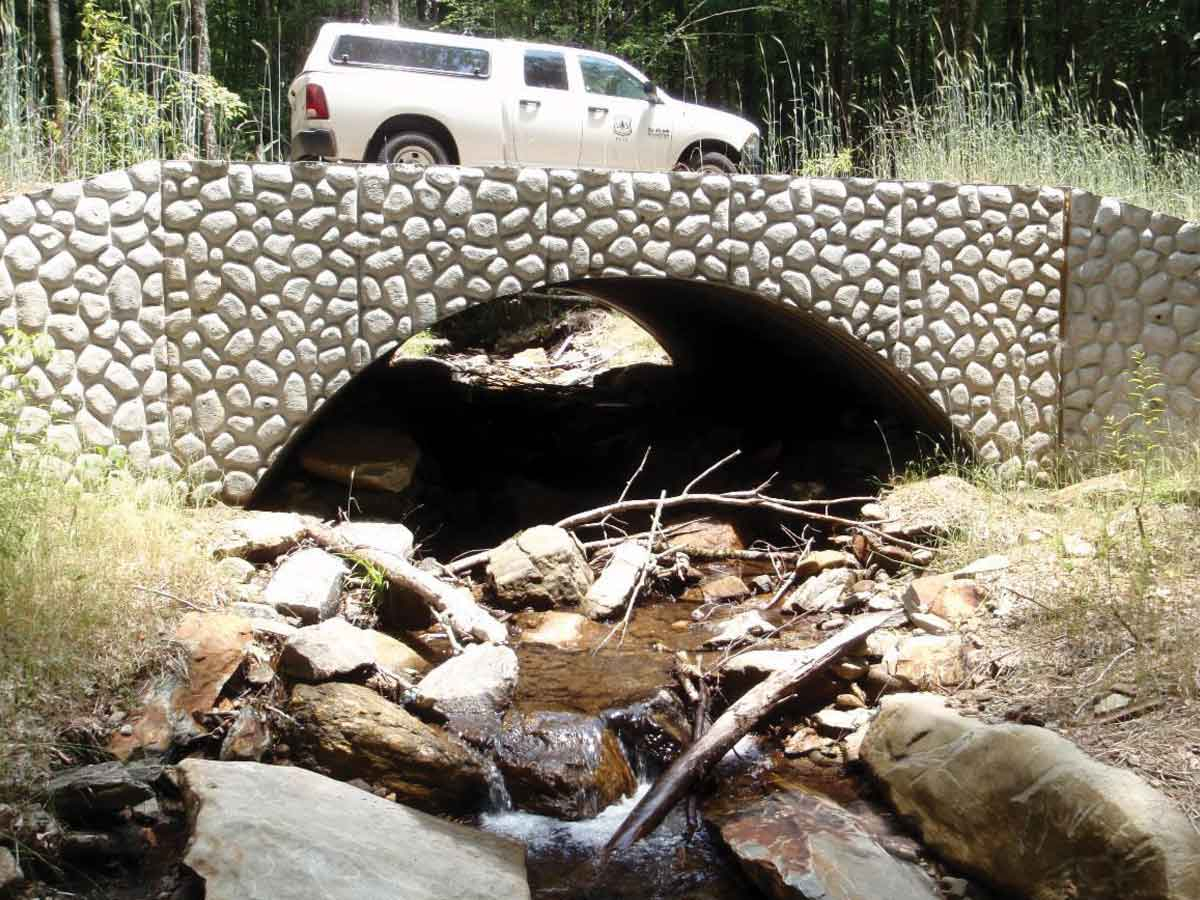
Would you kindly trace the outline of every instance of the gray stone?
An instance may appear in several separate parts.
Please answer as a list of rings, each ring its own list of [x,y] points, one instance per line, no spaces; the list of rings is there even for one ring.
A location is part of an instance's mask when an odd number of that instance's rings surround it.
[[[592,619],[604,619],[614,614],[624,607],[640,574],[653,561],[650,552],[642,542],[626,541],[615,547],[601,574],[588,589],[581,602],[580,609],[583,614]]]
[[[382,671],[407,684],[413,683],[416,677],[430,668],[417,653],[398,640],[380,632],[358,628],[341,618],[333,618],[319,624],[299,629],[285,643],[279,662],[281,672],[295,679],[308,682],[321,682],[330,680],[364,678],[376,671]]]
[[[162,772],[161,767],[142,764],[126,765],[120,762],[108,762],[70,769],[56,774],[47,784],[45,790],[48,803],[55,813],[65,819],[74,821],[116,813],[154,796],[153,784]]]
[[[15,857],[7,847],[0,847],[0,897],[8,896],[17,889],[24,879],[22,871]]]
[[[282,613],[296,616],[306,623],[322,621],[332,616],[339,607],[343,582],[348,570],[343,561],[319,548],[306,548],[288,557],[273,574],[264,593],[264,600]]]
[[[292,513],[266,512],[243,513],[222,527],[213,549],[214,557],[237,556],[253,562],[271,562],[280,555],[297,547],[307,534],[309,528],[303,517]]]
[[[518,658],[509,647],[492,644],[473,644],[464,648],[462,653],[434,668],[418,685],[415,702],[422,707],[432,709],[446,717],[450,728],[477,742],[486,743],[493,740],[499,728],[500,719],[514,697],[518,679]]]
[[[248,762],[215,762],[190,759],[178,767],[192,830],[184,863],[204,881],[208,900],[423,900],[451,897],[467,900],[529,900],[523,845],[425,814],[311,772]]]
[[[579,604],[593,583],[593,576],[580,547],[571,534],[556,526],[540,525],[521,532],[506,541],[492,553],[487,566],[488,579],[499,603],[510,608],[534,607],[539,608]]]
[[[764,618],[758,610],[748,610],[716,624],[716,632],[703,643],[705,648],[720,648],[747,642],[752,639],[769,633],[773,628],[770,622]]]
[[[404,559],[411,558],[414,539],[411,531],[402,524],[387,522],[342,522],[335,527],[334,532],[357,547],[366,548]]]
[[[1067,740],[1043,728],[1019,725],[987,725],[959,716],[929,697],[904,695],[886,699],[861,748],[861,755],[899,813],[918,827],[926,844],[950,863],[983,876],[996,888],[1039,900],[1081,897],[1096,900],[1186,900],[1200,896],[1200,836],[1167,798],[1130,772],[1094,761]]]
[[[788,597],[783,606],[785,611],[827,612],[842,608],[844,598],[853,584],[858,580],[858,575],[850,568],[832,568],[824,571],[806,581]]]

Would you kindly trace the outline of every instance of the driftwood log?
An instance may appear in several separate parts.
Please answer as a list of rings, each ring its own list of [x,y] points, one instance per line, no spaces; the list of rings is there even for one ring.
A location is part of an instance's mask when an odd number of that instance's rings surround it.
[[[393,588],[400,592],[415,595],[430,608],[438,619],[446,624],[460,637],[481,642],[506,643],[508,638],[507,628],[476,603],[472,594],[467,588],[446,583],[400,556],[353,544],[331,528],[322,524],[310,524],[308,534],[313,541],[327,550],[352,560],[361,560],[378,570]]]
[[[889,611],[863,616],[811,650],[799,661],[771,675],[732,704],[699,739],[689,746],[658,779],[646,795],[617,829],[602,851],[601,860],[605,861],[614,853],[627,849],[658,826],[671,810],[756,723],[774,710],[806,682],[882,626],[903,621],[903,614]]]

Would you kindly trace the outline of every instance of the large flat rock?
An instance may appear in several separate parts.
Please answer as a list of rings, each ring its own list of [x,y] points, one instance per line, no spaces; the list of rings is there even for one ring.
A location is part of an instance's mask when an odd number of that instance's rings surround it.
[[[976,873],[999,888],[1030,900],[1194,900],[1200,896],[1200,836],[1168,799],[1132,773],[1096,762],[1067,740],[1045,729],[1020,725],[989,725],[959,716],[927,695],[902,695],[883,699],[883,709],[868,730],[860,755],[882,784],[895,809],[918,827],[927,846],[967,872]]]
[[[205,881],[205,900],[442,900],[446,898],[489,900],[528,900],[523,845],[431,816],[306,770],[247,762],[218,762],[190,759],[179,765],[192,830],[184,862]]]

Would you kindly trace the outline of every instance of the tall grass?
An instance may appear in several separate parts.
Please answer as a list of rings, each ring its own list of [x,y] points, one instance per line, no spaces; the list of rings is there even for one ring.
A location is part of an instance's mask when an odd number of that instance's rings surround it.
[[[89,0],[82,3],[78,70],[72,79],[74,87],[61,121],[56,115],[32,28],[19,29],[17,0],[0,0],[0,193],[52,181],[85,176],[155,158],[199,158],[203,108],[213,109],[217,127],[219,157],[249,155],[256,140],[256,123],[249,119],[246,103],[208,76],[201,78],[181,65],[188,36],[180,31],[178,18],[130,0],[123,0],[115,13]],[[274,123],[279,112],[269,96],[261,111]],[[31,23],[39,7],[26,0],[23,22]]]
[[[832,88],[828,70],[804,69],[784,52],[777,62],[769,45],[762,56],[770,94],[765,112],[765,156],[774,169],[805,174],[846,175],[846,168],[868,177],[984,183],[1045,184],[1078,187],[1188,219],[1200,219],[1200,146],[1181,147],[1145,131],[1135,94],[1122,84],[1124,103],[1099,102],[1071,76],[1060,85],[1040,85],[1022,71],[1011,71],[991,60],[984,46],[976,53],[936,52],[933,92],[919,95],[915,74],[906,66],[895,76],[899,89],[890,100],[884,92],[860,104],[845,105]]]

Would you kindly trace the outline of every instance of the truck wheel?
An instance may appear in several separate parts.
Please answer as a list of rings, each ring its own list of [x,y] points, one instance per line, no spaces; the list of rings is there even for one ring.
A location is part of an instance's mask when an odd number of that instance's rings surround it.
[[[724,154],[715,151],[704,152],[698,169],[704,174],[734,174],[738,173],[738,167]]]
[[[417,132],[406,132],[391,137],[384,144],[380,153],[379,162],[387,164],[406,164],[424,167],[449,164],[450,160],[448,154],[438,141],[425,134]]]

